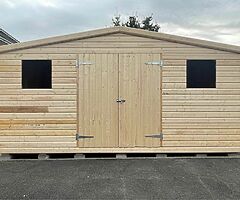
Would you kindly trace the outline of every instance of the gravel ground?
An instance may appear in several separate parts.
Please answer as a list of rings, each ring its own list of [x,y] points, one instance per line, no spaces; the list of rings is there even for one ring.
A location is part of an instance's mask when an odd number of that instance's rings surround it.
[[[167,158],[165,159],[158,159],[96,160],[56,160],[38,161],[40,160],[27,161],[13,160],[0,162],[0,199],[106,199],[189,199],[193,200],[200,199],[240,199],[240,159],[180,159],[182,158],[172,159]]]

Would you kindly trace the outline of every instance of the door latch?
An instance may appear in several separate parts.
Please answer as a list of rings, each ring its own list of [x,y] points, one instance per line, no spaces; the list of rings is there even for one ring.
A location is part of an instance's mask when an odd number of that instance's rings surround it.
[[[117,99],[116,101],[117,103],[121,103],[121,104],[126,102],[126,100],[124,99]]]

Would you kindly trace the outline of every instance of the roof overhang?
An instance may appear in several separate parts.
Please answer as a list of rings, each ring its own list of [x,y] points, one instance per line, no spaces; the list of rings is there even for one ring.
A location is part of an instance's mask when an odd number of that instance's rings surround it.
[[[109,28],[98,29],[89,31],[54,37],[32,41],[0,46],[0,53],[4,53],[19,50],[31,48],[60,43],[74,41],[72,40],[77,40],[90,38],[102,36],[117,33],[122,33],[131,35],[136,36],[149,38],[158,40],[162,40],[184,44],[196,46],[200,47],[213,49],[236,53],[240,53],[240,46],[231,45],[220,43],[204,40],[196,39],[185,37],[167,34],[164,33],[154,32],[138,29],[123,27],[113,27]]]

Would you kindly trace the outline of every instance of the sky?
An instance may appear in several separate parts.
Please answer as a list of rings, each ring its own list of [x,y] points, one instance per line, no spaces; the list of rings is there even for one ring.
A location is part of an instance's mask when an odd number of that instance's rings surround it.
[[[137,15],[140,20],[147,16],[153,15],[154,21],[161,26],[160,32],[202,39],[231,44],[240,46],[240,0],[0,0],[0,28],[2,28],[21,41],[26,41],[78,32],[99,28],[108,27],[112,26],[112,17],[121,15],[123,22],[128,16]]]

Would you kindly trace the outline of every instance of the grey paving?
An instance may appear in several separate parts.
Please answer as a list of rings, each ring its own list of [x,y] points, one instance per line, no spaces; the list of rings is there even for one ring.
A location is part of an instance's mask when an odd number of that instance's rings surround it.
[[[4,161],[0,162],[0,199],[185,199],[197,199],[240,199],[240,159],[175,159],[163,158],[163,159],[129,160],[71,160],[61,161],[57,160],[14,161]]]

